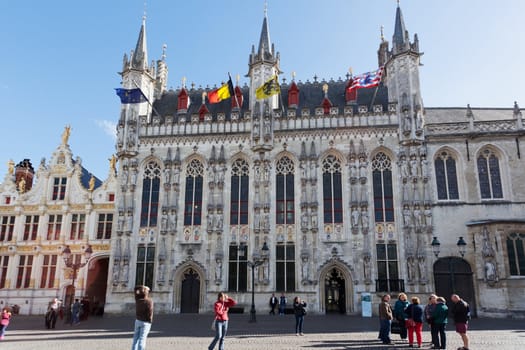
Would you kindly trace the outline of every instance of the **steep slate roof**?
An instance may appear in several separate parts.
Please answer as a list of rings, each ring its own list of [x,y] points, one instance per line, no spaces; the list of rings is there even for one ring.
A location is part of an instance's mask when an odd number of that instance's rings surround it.
[[[328,98],[331,102],[333,107],[339,107],[341,114],[343,109],[347,104],[345,98],[345,90],[347,85],[347,81],[340,80],[336,81],[331,80],[328,82],[322,81],[318,81],[302,83],[296,83],[299,89],[299,105],[297,106],[298,116],[303,109],[309,109],[311,115],[314,115],[316,108],[320,107],[324,97],[324,93],[322,87],[325,83],[328,84]],[[373,97],[374,98],[373,105],[382,105],[385,112],[388,107],[388,91],[386,86],[381,83],[374,99],[375,88],[363,89],[359,89],[357,99],[357,103],[353,105],[355,114],[359,105],[365,105],[370,109]],[[154,101],[153,105],[156,111],[160,114],[162,123],[165,116],[175,116],[177,121],[177,100],[180,89],[176,91],[172,90],[164,92],[160,99]],[[190,97],[191,103],[186,114],[187,118],[193,114],[198,114],[202,104],[202,93],[207,90],[201,89],[190,89],[186,91]],[[206,103],[213,120],[217,120],[217,113],[224,113],[228,121],[230,119],[231,107],[231,98],[215,104]],[[282,105],[286,111],[288,108],[288,90],[291,84],[281,84]],[[249,88],[245,86],[241,88],[244,98],[241,113],[246,112],[248,108]]]

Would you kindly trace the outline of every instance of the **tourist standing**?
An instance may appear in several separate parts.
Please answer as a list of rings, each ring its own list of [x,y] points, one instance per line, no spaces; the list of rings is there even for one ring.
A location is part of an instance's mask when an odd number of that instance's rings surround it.
[[[393,318],[393,314],[392,309],[389,303],[390,301],[390,295],[387,294],[382,297],[381,302],[379,305],[379,309],[380,327],[379,337],[384,344],[391,344],[390,333],[391,322]]]
[[[284,293],[282,293],[279,300],[279,315],[284,315],[286,307],[287,301],[286,297],[285,297]]]
[[[224,350],[224,340],[227,333],[229,319],[228,314],[229,308],[236,305],[236,301],[229,297],[225,293],[219,292],[217,300],[214,305],[215,319],[215,336],[208,348],[209,350],[213,350],[217,342],[219,342],[219,350]]]
[[[424,309],[422,305],[420,305],[420,299],[417,297],[412,297],[411,300],[412,303],[406,308],[405,312],[407,316],[407,319],[405,323],[407,327],[408,337],[409,343],[409,347],[413,347],[414,339],[414,333],[415,331],[417,343],[419,348],[422,346],[422,332],[424,313]]]
[[[153,316],[153,309],[154,307],[152,299],[150,297],[150,291],[149,287],[142,285],[135,287],[134,291],[136,308],[136,318],[134,326],[134,335],[131,350],[146,350],[146,340],[151,328]]]
[[[469,350],[469,339],[467,335],[468,324],[468,320],[470,316],[470,311],[468,303],[461,299],[457,294],[453,294],[451,297],[453,304],[451,312],[454,320],[456,331],[461,336],[463,343],[463,347],[457,349],[460,350]]]
[[[5,332],[10,322],[10,319],[12,315],[10,307],[6,306],[2,309],[0,317],[0,340],[4,340]]]
[[[437,297],[435,307],[432,314],[432,324],[435,328],[436,334],[435,336],[436,338],[435,342],[432,347],[435,349],[446,349],[446,333],[445,329],[448,321],[448,309],[445,298],[441,297]]]
[[[437,333],[438,331],[436,326],[434,325],[433,320],[433,313],[436,306],[436,301],[437,297],[435,294],[431,294],[428,299],[428,303],[425,308],[425,317],[426,321],[429,325],[431,334],[431,342],[433,347],[438,347],[439,349],[439,342],[437,339]]]
[[[273,292],[272,295],[269,301],[270,309],[270,314],[275,315],[275,308],[277,307],[278,303],[278,299]]]
[[[306,306],[307,306],[306,302],[302,301],[297,295],[294,299],[293,306],[296,323],[295,324],[295,331],[297,336],[303,336],[303,329],[304,317],[306,314]]]
[[[408,307],[409,303],[407,300],[407,296],[405,293],[401,293],[398,295],[398,299],[396,302],[394,306],[394,315],[395,319],[399,322],[401,328],[400,337],[402,339],[406,339],[407,337],[407,329],[405,323],[406,316],[405,313],[405,309]]]

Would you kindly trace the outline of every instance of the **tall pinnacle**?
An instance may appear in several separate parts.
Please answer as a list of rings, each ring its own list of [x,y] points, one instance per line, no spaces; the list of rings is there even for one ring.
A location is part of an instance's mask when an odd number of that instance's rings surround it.
[[[132,68],[141,69],[146,68],[148,61],[147,53],[146,36],[146,27],[145,29],[146,22],[146,18],[147,17],[143,16],[142,23],[140,31],[135,50],[133,56],[131,60]]]
[[[272,55],[270,38],[268,25],[267,12],[267,8],[265,3],[264,18],[261,33],[258,50],[259,53],[263,53],[264,57],[267,57],[267,54]]]
[[[409,45],[404,21],[402,13],[398,3],[397,12],[396,10],[395,28],[393,38],[393,48],[394,54],[404,51]]]

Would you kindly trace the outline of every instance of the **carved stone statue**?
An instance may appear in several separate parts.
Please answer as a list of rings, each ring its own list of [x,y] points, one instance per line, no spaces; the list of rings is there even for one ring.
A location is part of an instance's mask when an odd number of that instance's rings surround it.
[[[405,156],[402,156],[401,160],[400,161],[400,172],[402,177],[405,178],[409,176],[408,162]]]
[[[18,189],[20,193],[25,193],[26,189],[26,182],[24,177],[22,177],[19,182],[18,185]]]
[[[302,272],[302,281],[308,281],[309,279],[309,264],[308,257],[304,256],[302,259],[301,274]]]
[[[432,227],[432,211],[430,205],[426,205],[425,208],[424,212],[425,220],[426,227]]]
[[[115,155],[113,154],[111,158],[109,160],[110,167],[110,171],[114,172],[116,171],[116,167],[117,159]]]
[[[410,160],[410,172],[412,176],[413,177],[417,177],[419,174],[418,162],[417,161],[416,156],[412,156]]]
[[[411,282],[412,281],[415,279],[415,260],[413,256],[411,256],[407,258],[407,266],[408,278]]]
[[[412,217],[410,209],[408,205],[405,205],[403,209],[403,222],[405,227],[409,227],[412,223]]]
[[[498,280],[498,278],[496,268],[493,262],[489,260],[485,262],[484,270],[485,268],[485,276],[486,280],[490,282],[494,282]]]
[[[216,259],[215,272],[215,279],[216,281],[220,281],[222,278],[222,260],[220,259]]]
[[[356,208],[358,207],[353,207],[352,210],[351,214],[352,220],[352,227],[357,227],[359,223],[360,214],[358,209]]]

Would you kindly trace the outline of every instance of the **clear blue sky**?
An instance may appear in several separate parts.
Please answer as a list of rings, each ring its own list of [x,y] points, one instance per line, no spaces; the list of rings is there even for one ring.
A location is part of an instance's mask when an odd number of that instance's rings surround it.
[[[80,155],[86,168],[102,179],[107,178],[109,158],[114,151],[114,129],[119,116],[120,102],[113,89],[119,87],[123,56],[135,47],[144,11],[144,0],[98,0],[82,1],[60,0],[0,0],[0,101],[1,125],[0,152],[0,182],[7,172],[7,161],[12,158],[16,163],[29,157],[36,168],[43,156],[48,160],[60,142],[60,136],[65,125],[71,125],[72,131],[69,142],[75,158]],[[522,64],[525,60],[525,31],[523,23],[525,0],[443,0],[439,1],[401,0],[401,6],[410,38],[417,32],[423,53],[421,72],[422,97],[426,107],[464,107],[468,103],[475,107],[512,107],[515,100],[525,108],[525,75]],[[396,0],[268,0],[268,14],[271,40],[281,55],[281,68],[288,80],[294,70],[298,81],[312,80],[313,75],[326,79],[344,77],[350,66],[355,74],[376,69],[381,24],[387,40],[392,39],[396,7]],[[257,45],[263,18],[264,0],[148,0],[146,6],[149,61],[160,58],[163,44],[167,44],[168,87],[179,88],[182,77],[187,77],[187,84],[212,86],[225,80],[228,72],[241,75],[241,85],[246,81],[248,57],[253,44]]]

